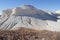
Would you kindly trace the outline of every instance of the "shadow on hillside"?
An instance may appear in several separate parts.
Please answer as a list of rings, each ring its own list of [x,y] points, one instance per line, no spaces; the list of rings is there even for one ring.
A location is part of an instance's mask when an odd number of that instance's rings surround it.
[[[48,20],[57,21],[59,18],[60,20],[60,18],[57,17],[60,16],[60,14],[52,14],[54,13],[50,14],[47,13],[43,14],[23,14],[23,13],[19,15],[15,15],[18,16],[26,16],[35,18],[43,20]]]

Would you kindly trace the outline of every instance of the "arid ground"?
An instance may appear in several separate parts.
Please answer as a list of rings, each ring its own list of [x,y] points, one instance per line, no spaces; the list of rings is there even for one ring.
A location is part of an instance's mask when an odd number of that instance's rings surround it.
[[[37,30],[24,28],[20,28],[19,30],[0,30],[0,40],[60,40],[60,33],[58,32],[54,32],[46,30]]]

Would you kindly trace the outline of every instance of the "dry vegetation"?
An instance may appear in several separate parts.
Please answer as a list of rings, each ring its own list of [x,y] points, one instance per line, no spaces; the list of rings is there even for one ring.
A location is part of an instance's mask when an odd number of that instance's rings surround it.
[[[5,30],[0,30],[0,40],[60,40],[60,33],[59,32],[55,32],[44,30],[39,30],[41,31],[37,30],[29,29],[25,28],[21,28],[18,30],[7,30],[3,31]]]

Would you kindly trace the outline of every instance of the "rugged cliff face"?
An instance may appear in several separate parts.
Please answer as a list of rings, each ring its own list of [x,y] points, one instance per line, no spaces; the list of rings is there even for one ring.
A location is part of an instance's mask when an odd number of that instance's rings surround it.
[[[38,9],[30,5],[22,5],[24,6],[13,8],[14,9],[9,9],[3,10],[2,14],[3,14],[0,18],[0,29],[5,30],[12,30],[19,29],[21,27],[33,29],[42,30],[47,30],[56,31],[60,31],[60,22],[57,20],[59,20],[58,16],[60,16],[60,15],[53,13],[49,11],[43,10]]]

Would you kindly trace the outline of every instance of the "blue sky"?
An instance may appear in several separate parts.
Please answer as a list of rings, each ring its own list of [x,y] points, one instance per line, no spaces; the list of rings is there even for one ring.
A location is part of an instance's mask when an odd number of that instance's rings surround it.
[[[12,8],[26,4],[29,4],[35,6],[37,8],[46,10],[53,11],[53,12],[57,10],[60,10],[60,0],[0,0],[0,13],[1,15],[1,11],[4,9]]]

